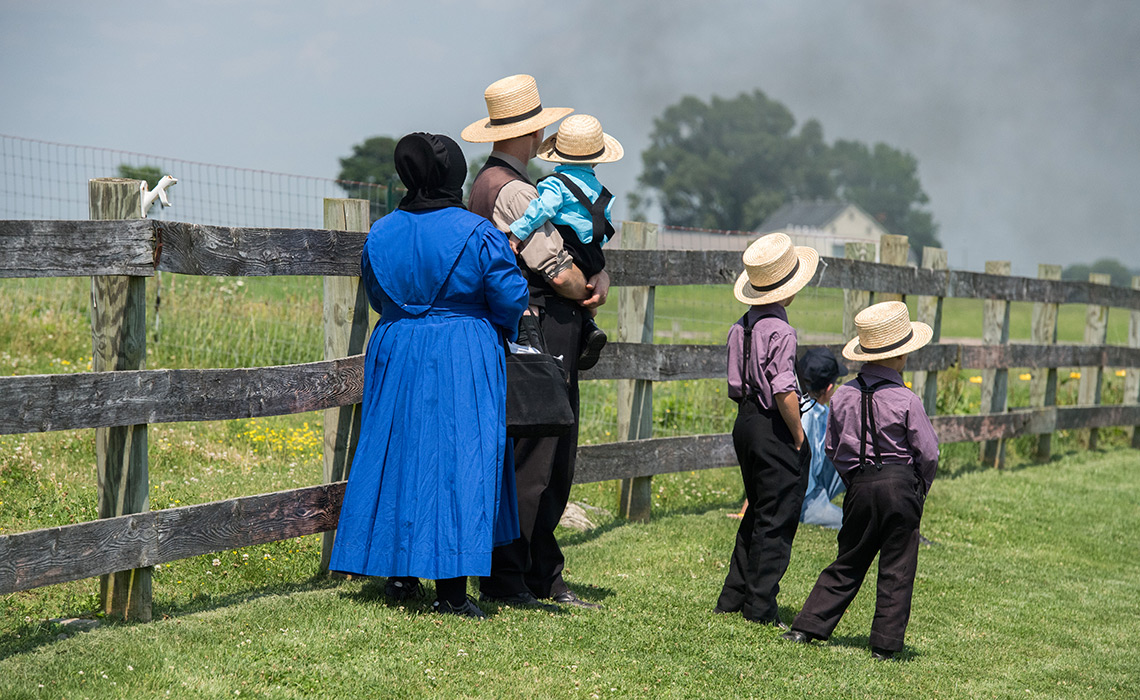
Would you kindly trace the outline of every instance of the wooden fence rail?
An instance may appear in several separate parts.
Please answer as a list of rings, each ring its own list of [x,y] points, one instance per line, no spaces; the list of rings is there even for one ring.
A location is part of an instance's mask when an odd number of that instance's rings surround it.
[[[361,401],[363,373],[361,321],[356,278],[365,235],[358,230],[235,228],[144,220],[110,221],[0,221],[0,277],[150,277],[158,270],[181,274],[242,276],[297,275],[326,277],[326,361],[276,367],[192,370],[144,369],[0,378],[0,435],[84,428],[106,429],[169,422],[221,420],[326,410],[335,418],[325,433],[336,455],[323,485],[0,536],[0,594],[66,581],[149,567],[177,559],[335,529],[339,513],[354,415],[351,407]],[[944,297],[1037,303],[1054,312],[1057,304],[1085,304],[1092,308],[1123,308],[1133,313],[1129,347],[1103,345],[1055,345],[1055,318],[1051,338],[1035,329],[1034,344],[931,345],[911,355],[909,370],[932,374],[956,367],[1001,372],[1014,368],[1043,369],[1055,380],[1057,367],[1129,368],[1123,405],[1056,407],[1048,396],[1032,408],[977,415],[932,416],[941,442],[1005,440],[1020,435],[1048,435],[1057,430],[1140,425],[1140,368],[1140,283],[1129,289],[1101,284],[1018,277],[945,270],[937,251],[924,269],[825,256],[812,285],[877,295],[922,295],[933,315]],[[575,482],[643,479],[658,474],[732,466],[736,463],[730,434],[629,440],[579,448]],[[651,397],[651,382],[725,377],[725,349],[716,345],[654,345],[642,332],[639,342],[610,344],[599,364],[582,378],[624,380]],[[731,284],[740,272],[740,253],[729,251],[608,250],[606,264],[615,287],[652,289],[657,286]],[[349,208],[325,226],[360,229]],[[641,406],[638,423],[643,424],[651,408]],[[630,438],[649,433],[629,428]],[[329,318],[330,307],[345,319]]]

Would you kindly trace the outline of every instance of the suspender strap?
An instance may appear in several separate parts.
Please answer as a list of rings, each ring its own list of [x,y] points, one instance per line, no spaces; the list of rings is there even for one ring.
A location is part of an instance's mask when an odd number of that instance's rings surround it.
[[[859,468],[862,469],[869,464],[866,458],[868,440],[871,444],[876,468],[882,470],[882,460],[877,431],[874,420],[873,399],[874,392],[881,388],[894,382],[883,379],[868,387],[861,374],[855,378],[861,393],[861,423]]]
[[[604,186],[596,201],[592,202],[576,183],[569,176],[564,173],[555,172],[548,176],[558,179],[575,198],[591,215],[594,240],[600,245],[603,239],[608,240],[614,232],[613,226],[605,217],[605,209],[614,196]]]
[[[743,329],[743,345],[742,360],[743,358],[742,377],[743,401],[755,399],[755,395],[749,382],[749,375],[750,359],[752,347],[752,332],[754,324],[760,320],[766,318],[778,318],[775,314],[769,313],[759,315],[750,322],[748,312],[746,312],[739,321]]]

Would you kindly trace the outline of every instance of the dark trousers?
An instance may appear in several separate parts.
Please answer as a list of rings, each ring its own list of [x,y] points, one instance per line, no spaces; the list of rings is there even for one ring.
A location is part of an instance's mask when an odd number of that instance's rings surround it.
[[[909,620],[919,541],[919,526],[924,504],[924,484],[911,465],[886,465],[880,470],[870,467],[852,474],[843,506],[843,521],[838,537],[838,555],[834,562],[822,572],[792,627],[822,639],[828,638],[858,591],[875,556],[879,555],[876,605],[870,638],[870,646],[896,652],[903,648],[905,630]]]
[[[538,598],[547,598],[564,592],[568,589],[562,578],[564,557],[553,533],[566,507],[573,479],[578,433],[579,396],[577,378],[577,363],[581,345],[582,308],[573,301],[547,297],[542,329],[547,351],[555,357],[560,356],[570,378],[570,398],[576,421],[570,434],[554,438],[520,438],[515,440],[515,469],[521,537],[513,542],[493,549],[491,575],[481,578],[480,589],[483,594],[495,597],[513,596],[528,590]]]
[[[743,401],[733,431],[733,440],[749,505],[740,522],[727,576],[717,603],[717,609],[729,612],[739,611],[750,620],[766,622],[778,619],[777,598],[779,583],[788,566],[792,544],[799,522],[799,516],[806,488],[810,464],[810,446],[806,439],[799,453],[795,449],[790,430],[777,410],[762,410],[753,401]]]

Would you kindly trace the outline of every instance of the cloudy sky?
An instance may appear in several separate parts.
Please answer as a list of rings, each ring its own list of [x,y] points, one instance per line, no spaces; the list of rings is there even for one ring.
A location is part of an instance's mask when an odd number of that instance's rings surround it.
[[[267,0],[38,3],[0,0],[0,134],[159,155],[185,160],[335,178],[340,157],[368,136],[426,130],[457,134],[466,124],[485,115],[481,91],[493,79],[522,71],[537,76],[544,103],[594,114],[626,146],[627,158],[598,172],[619,198],[633,189],[655,116],[685,95],[731,97],[757,88],[788,106],[799,120],[818,118],[827,137],[886,143],[914,154],[952,266],[978,270],[986,260],[1012,260],[1015,274],[1035,275],[1037,262],[1068,264],[1109,256],[1140,269],[1140,3],[1129,0],[793,0],[604,2],[600,0],[552,3],[521,0],[438,2]]]

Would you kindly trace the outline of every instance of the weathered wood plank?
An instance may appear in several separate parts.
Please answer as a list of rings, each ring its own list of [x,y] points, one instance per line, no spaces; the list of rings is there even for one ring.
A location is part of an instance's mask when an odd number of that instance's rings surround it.
[[[880,238],[880,248],[879,261],[884,264],[898,266],[907,266],[909,257],[909,239],[906,235],[882,234]],[[872,303],[878,303],[888,301],[905,301],[905,294],[885,292],[880,292],[873,295]]]
[[[986,299],[984,303],[983,334],[983,344],[988,346],[999,345],[1008,345],[1009,339],[1010,311],[1010,302],[999,297]],[[1005,412],[1008,399],[1008,369],[1004,367],[982,370],[981,409],[985,414],[1000,414]],[[1004,466],[1005,444],[1001,439],[994,441],[985,441],[981,447],[981,458],[983,462],[1000,468]],[[1010,274],[1011,264],[1007,261],[989,261],[984,265],[988,275],[1005,276]]]
[[[580,483],[625,479],[694,470],[731,466],[736,465],[736,457],[730,434],[659,438],[578,447],[574,483]]]
[[[653,391],[652,381],[624,378],[617,381],[617,434],[619,439],[628,441],[646,439],[652,437]],[[654,321],[655,287],[619,287],[617,341],[632,342],[652,347]],[[651,476],[641,476],[622,480],[620,488],[619,516],[638,522],[649,522],[652,502]],[[657,248],[658,230],[657,225],[635,222],[622,222],[622,249],[652,250]]]
[[[871,292],[860,286],[851,286],[843,290],[844,305],[842,326],[843,338],[853,338],[857,332],[854,319],[857,314],[871,304]],[[875,256],[875,246],[870,243],[847,242],[845,246],[845,254],[846,258],[859,261],[873,261]]]
[[[1073,281],[1054,281],[953,270],[935,270],[889,265],[826,256],[810,285],[838,289],[857,289],[900,294],[982,299],[1002,299],[1013,302],[1041,302],[1071,304],[1098,304],[1119,308],[1140,309],[1140,291]],[[647,286],[731,284],[743,269],[738,251],[637,251],[607,250],[607,269],[615,286]]]
[[[363,384],[363,357],[359,355],[340,360],[247,369],[178,370],[150,370],[0,377],[0,434],[7,434],[154,423],[219,420],[298,413],[360,403]]]
[[[1059,304],[1038,302],[1033,306],[1032,325],[1032,341],[1039,346],[1045,345],[1056,346]],[[1030,393],[1030,407],[1041,408],[1055,406],[1058,381],[1057,365],[1048,365],[1044,371],[1034,372]],[[1052,432],[1045,432],[1038,436],[1036,455],[1037,461],[1047,461],[1051,458]],[[1041,279],[1056,280],[1061,279],[1062,269],[1060,265],[1040,264],[1038,275]],[[1031,367],[1038,370],[1039,365]]]
[[[937,415],[937,371],[917,370],[913,371],[912,388],[915,394],[921,398],[928,416]],[[936,344],[940,341],[943,303],[943,298],[938,296],[919,296],[916,305],[916,320],[926,323],[932,327],[932,343]],[[923,247],[922,269],[945,270],[948,266],[948,253],[943,248]],[[908,358],[908,363],[913,362]]]
[[[1082,405],[1092,405],[1099,404],[1101,400],[1103,365],[1093,364],[1082,368],[1078,391],[1078,403]],[[1107,327],[1109,307],[1092,304],[1087,307],[1084,340],[1087,345],[1102,346],[1107,338]],[[1111,285],[1111,276],[1103,273],[1091,273],[1088,280],[1093,284]],[[1095,427],[1088,430],[1087,449],[1096,449],[1098,442],[1098,431]]]
[[[369,307],[361,277],[331,276],[323,279],[324,294],[323,299],[324,354],[325,360],[335,360],[364,353],[369,333]],[[325,410],[323,417],[323,483],[331,483],[347,479],[360,434],[361,418],[361,404],[354,404]],[[330,230],[366,232],[370,229],[370,205],[368,200],[325,198],[324,203],[324,226]],[[319,572],[327,572],[336,531],[328,531],[323,537]]]
[[[1140,404],[1140,369],[1132,368],[1126,371],[1126,377],[1124,382],[1122,404],[1129,405]],[[1140,350],[1140,310],[1133,310],[1130,314],[1130,320],[1128,344],[1130,349]],[[1140,448],[1140,424],[1127,428],[1131,433],[1131,444],[1133,448]],[[1132,281],[1132,288],[1140,291],[1140,276],[1133,276]]]
[[[335,527],[343,498],[345,482],[330,484],[190,506],[97,520],[71,525],[0,536],[0,595],[41,586],[109,574],[127,569],[146,567],[203,554],[323,532]]]
[[[152,222],[148,220],[53,221],[37,220],[2,220],[0,224],[0,278],[73,277],[110,275],[153,276],[155,239]]]
[[[156,222],[156,231],[161,249],[158,270],[195,275],[264,276],[280,275],[323,276],[359,276],[361,255],[366,234],[357,232],[310,229],[237,228],[174,222]]]
[[[146,279],[140,276],[96,276],[91,278],[91,314],[94,372],[144,370],[146,358]],[[149,511],[149,494],[147,425],[140,424],[96,428],[97,510],[100,519]],[[152,583],[150,569],[142,568],[103,576],[100,585],[101,606],[107,615],[146,622],[151,620]],[[89,213],[92,220],[142,219],[141,181],[123,178],[89,180]]]

